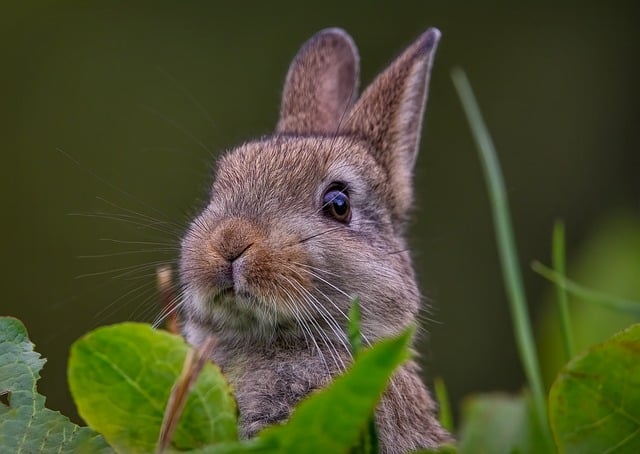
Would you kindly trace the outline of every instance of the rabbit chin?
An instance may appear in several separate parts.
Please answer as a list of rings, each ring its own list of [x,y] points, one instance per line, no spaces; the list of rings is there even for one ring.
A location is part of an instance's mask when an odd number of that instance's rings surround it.
[[[291,312],[287,311],[285,303],[273,299],[269,299],[242,292],[236,292],[230,290],[187,290],[185,301],[185,313],[188,322],[192,322],[207,328],[219,338],[238,339],[270,342],[278,339],[286,339],[302,337],[303,333]]]

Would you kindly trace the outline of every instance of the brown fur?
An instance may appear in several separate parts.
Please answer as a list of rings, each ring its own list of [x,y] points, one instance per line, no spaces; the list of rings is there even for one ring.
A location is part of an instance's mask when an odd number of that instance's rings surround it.
[[[251,437],[266,425],[286,420],[297,403],[311,391],[326,386],[336,374],[341,373],[352,360],[345,337],[346,316],[352,296],[361,299],[363,336],[369,343],[400,332],[416,320],[421,300],[403,231],[412,196],[411,177],[417,151],[431,63],[440,32],[430,28],[383,72],[354,104],[358,75],[358,53],[350,37],[342,30],[330,29],[319,32],[302,47],[289,69],[284,90],[280,118],[275,135],[234,148],[219,161],[209,204],[191,225],[182,242],[181,274],[184,296],[184,332],[189,341],[199,345],[211,332],[219,339],[213,358],[223,368],[235,389],[240,411],[241,436]],[[433,447],[450,439],[435,418],[435,405],[421,381],[416,363],[410,361],[397,371],[375,414],[383,452],[400,453],[423,447]],[[353,216],[346,225],[323,213],[322,194],[334,181],[346,184]]]

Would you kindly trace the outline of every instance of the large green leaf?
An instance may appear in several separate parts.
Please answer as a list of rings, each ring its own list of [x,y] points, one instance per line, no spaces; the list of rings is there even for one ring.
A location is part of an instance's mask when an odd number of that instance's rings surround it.
[[[171,389],[182,369],[189,347],[182,338],[162,331],[152,329],[149,325],[136,323],[124,323],[97,329],[77,341],[72,347],[68,373],[71,391],[80,414],[91,427],[101,432],[111,445],[121,452],[151,452],[155,449],[165,409]],[[180,450],[194,449],[220,442],[232,441],[237,438],[236,405],[226,381],[216,366],[208,362],[193,386],[174,436],[171,447]]]
[[[313,395],[298,406],[286,425],[268,428],[260,434],[263,445],[279,452],[314,453],[335,453],[348,452],[357,445],[389,380],[394,370],[408,358],[410,341],[414,330],[410,329],[399,336],[381,341],[371,348],[360,352],[357,359],[347,373],[335,379],[329,387]]]
[[[55,452],[68,453],[81,451],[88,452],[111,452],[104,439],[89,428],[82,428],[72,423],[58,412],[44,408],[45,397],[37,393],[36,384],[40,377],[39,373],[45,362],[34,350],[25,328],[19,320],[9,317],[0,317],[0,393],[7,398],[8,405],[0,402],[0,452]]]
[[[516,395],[510,395],[503,393],[494,393],[476,395],[466,399],[463,409],[462,424],[458,449],[460,453],[511,453],[516,452],[522,454],[530,453],[535,454],[553,452],[553,447],[549,445],[550,441],[544,436],[534,412],[530,397],[527,393]]]
[[[577,453],[640,453],[640,323],[615,335],[603,343],[593,347],[567,364],[561,372],[551,388],[549,400],[551,424],[560,452]]]

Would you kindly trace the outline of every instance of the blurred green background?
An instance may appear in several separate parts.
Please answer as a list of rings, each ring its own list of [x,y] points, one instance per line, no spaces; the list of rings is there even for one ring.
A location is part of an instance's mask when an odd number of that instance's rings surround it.
[[[625,297],[640,299],[640,134],[636,123],[640,94],[638,87],[639,19],[634,2],[582,2],[578,6],[545,2],[466,6],[458,2],[205,2],[35,1],[4,2],[0,19],[0,149],[2,153],[2,313],[22,318],[39,350],[48,360],[40,386],[50,407],[74,415],[64,374],[70,343],[95,326],[131,319],[151,321],[158,312],[154,273],[157,263],[174,261],[180,232],[205,201],[214,155],[237,143],[270,132],[276,123],[280,92],[289,62],[302,42],[322,27],[341,26],[350,32],[361,50],[362,87],[427,26],[438,26],[443,34],[434,69],[420,156],[416,170],[417,206],[410,234],[423,291],[431,307],[426,316],[422,359],[427,377],[443,376],[456,406],[468,393],[500,389],[517,391],[523,383],[498,264],[486,192],[476,152],[448,74],[458,64],[468,72],[499,152],[505,174],[528,295],[542,346],[550,359],[544,363],[549,378],[562,360],[548,284],[529,270],[529,263],[536,258],[548,264],[552,223],[559,216],[567,221],[570,277]],[[627,317],[608,316],[572,300],[573,312],[601,330],[586,329],[582,346],[634,320]]]

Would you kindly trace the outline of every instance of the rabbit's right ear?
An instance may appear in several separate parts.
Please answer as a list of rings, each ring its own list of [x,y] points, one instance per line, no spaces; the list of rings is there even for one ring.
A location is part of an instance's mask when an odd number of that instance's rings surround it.
[[[276,129],[276,133],[293,134],[335,134],[343,118],[345,118],[357,95],[359,64],[358,51],[351,37],[343,29],[331,28],[318,32],[303,45],[291,64],[285,81],[280,116]]]
[[[412,173],[418,150],[424,110],[427,98],[428,86],[433,59],[440,36],[439,30],[431,28],[425,32],[399,56],[367,87],[345,121],[342,130],[360,137],[368,141],[375,159],[387,173],[393,210],[398,219],[405,219],[412,202]]]

